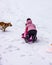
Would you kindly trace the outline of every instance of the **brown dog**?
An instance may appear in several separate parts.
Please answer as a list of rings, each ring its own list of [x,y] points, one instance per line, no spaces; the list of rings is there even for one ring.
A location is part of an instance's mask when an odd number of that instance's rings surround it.
[[[7,27],[12,26],[12,24],[10,23],[0,22],[0,26],[1,30],[5,31]]]

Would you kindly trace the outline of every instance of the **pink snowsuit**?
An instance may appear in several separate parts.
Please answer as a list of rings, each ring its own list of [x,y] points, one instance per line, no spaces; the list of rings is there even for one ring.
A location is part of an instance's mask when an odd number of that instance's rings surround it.
[[[36,26],[33,24],[31,20],[30,20],[26,22],[26,26],[25,31],[23,35],[24,39],[25,38],[28,32],[28,31],[32,30],[36,30]]]

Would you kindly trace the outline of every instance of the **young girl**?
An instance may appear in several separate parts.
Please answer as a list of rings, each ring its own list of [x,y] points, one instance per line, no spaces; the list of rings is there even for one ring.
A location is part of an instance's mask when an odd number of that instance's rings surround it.
[[[38,38],[36,37],[37,33],[36,26],[33,24],[31,19],[29,18],[28,17],[25,25],[26,25],[26,26],[24,34],[23,35],[25,36],[23,36],[27,44],[29,40],[32,36],[32,42],[36,42],[34,41]]]

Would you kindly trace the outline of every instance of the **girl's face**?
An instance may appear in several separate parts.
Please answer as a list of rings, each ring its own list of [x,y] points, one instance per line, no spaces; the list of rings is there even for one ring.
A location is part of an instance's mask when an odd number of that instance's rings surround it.
[[[32,23],[32,20],[27,20],[26,24],[25,25]]]

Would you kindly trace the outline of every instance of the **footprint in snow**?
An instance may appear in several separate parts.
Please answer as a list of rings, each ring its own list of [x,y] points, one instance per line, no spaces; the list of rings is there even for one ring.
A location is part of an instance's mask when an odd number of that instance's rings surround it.
[[[18,50],[20,50],[20,48],[15,49]]]
[[[22,57],[27,56],[23,54],[19,57]]]
[[[52,65],[52,62],[50,62],[49,65]]]

